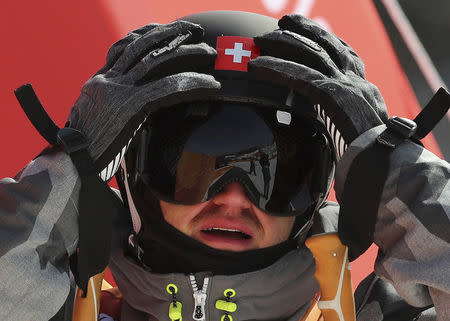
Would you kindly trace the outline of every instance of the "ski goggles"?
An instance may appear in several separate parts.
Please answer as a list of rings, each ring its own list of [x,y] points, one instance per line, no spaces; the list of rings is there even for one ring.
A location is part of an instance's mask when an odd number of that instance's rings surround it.
[[[144,125],[140,137],[134,142],[126,156],[127,172],[135,174],[134,180],[142,186],[138,189],[144,194],[150,192],[158,198],[171,203],[190,205],[208,201],[230,183],[237,182],[243,186],[247,198],[261,209],[272,215],[281,216],[290,216],[299,215],[312,208],[327,195],[334,172],[334,159],[332,150],[317,118],[311,117],[302,117],[286,110],[248,105],[237,103],[215,102],[174,106],[158,112]]]

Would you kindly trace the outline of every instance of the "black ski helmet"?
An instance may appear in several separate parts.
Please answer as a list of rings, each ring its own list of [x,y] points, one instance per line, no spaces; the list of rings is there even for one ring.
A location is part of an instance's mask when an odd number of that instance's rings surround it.
[[[238,181],[245,187],[248,197],[257,205],[271,215],[298,217],[292,235],[303,239],[311,225],[314,213],[327,197],[333,180],[336,155],[332,141],[321,118],[308,99],[295,93],[292,89],[275,85],[255,79],[246,69],[249,60],[264,54],[254,44],[252,38],[278,28],[276,19],[253,13],[230,11],[214,11],[195,14],[180,19],[199,24],[205,29],[204,41],[218,51],[215,68],[205,72],[214,76],[223,86],[218,94],[207,101],[185,104],[169,107],[152,114],[130,146],[122,163],[122,168],[117,177],[123,197],[131,212],[135,233],[140,231],[142,214],[135,204],[137,199],[140,204],[161,199],[171,202],[190,204],[210,199],[228,183]],[[211,155],[215,157],[209,172],[201,177],[202,187],[194,191],[185,189],[180,193],[180,186],[192,184],[180,170],[198,159],[196,166],[204,166],[204,162]],[[239,146],[232,146],[216,139],[212,145],[204,142],[212,137],[207,133],[220,128],[222,138],[241,142]],[[252,167],[259,167],[259,177],[252,177]],[[248,135],[248,127],[253,127],[257,135]],[[197,156],[187,155],[194,152]],[[232,121],[238,118],[240,122]]]

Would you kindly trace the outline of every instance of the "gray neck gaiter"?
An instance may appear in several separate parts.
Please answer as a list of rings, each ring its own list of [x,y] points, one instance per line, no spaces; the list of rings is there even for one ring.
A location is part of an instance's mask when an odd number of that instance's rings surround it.
[[[138,321],[149,320],[170,321],[169,314],[169,307],[174,297],[166,289],[169,284],[174,284],[178,289],[175,299],[182,304],[182,315],[183,321],[194,321],[194,311],[201,311],[201,319],[205,321],[220,321],[225,312],[216,307],[216,301],[221,300],[226,301],[224,290],[233,289],[236,295],[229,299],[237,305],[236,311],[230,313],[233,321],[268,320],[297,320],[307,311],[314,296],[319,290],[319,286],[314,276],[315,268],[315,263],[311,252],[304,246],[288,253],[273,264],[261,270],[235,275],[212,275],[206,272],[189,275],[179,273],[159,274],[148,272],[130,259],[124,256],[122,248],[118,246],[113,249],[109,266],[116,282],[126,302],[127,308],[123,309],[121,321]],[[194,288],[198,291],[197,296],[199,300],[195,304],[194,297]],[[204,299],[204,304],[201,304],[201,295]]]

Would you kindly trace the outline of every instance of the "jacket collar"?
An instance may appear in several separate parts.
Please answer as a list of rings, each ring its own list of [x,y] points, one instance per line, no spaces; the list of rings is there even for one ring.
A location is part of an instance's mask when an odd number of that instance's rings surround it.
[[[204,310],[204,320],[221,320],[225,312],[215,307],[218,300],[226,301],[224,290],[233,289],[236,294],[229,300],[237,305],[236,311],[230,313],[234,321],[253,320],[298,320],[308,309],[312,299],[319,290],[318,283],[314,276],[315,264],[311,252],[304,246],[288,253],[273,264],[261,270],[233,275],[212,275],[208,272],[189,275],[179,273],[159,274],[149,272],[124,255],[121,247],[113,248],[110,264],[110,269],[125,300],[132,308],[148,315],[150,319],[163,320],[169,320],[169,307],[174,298],[166,289],[169,284],[175,285],[178,290],[175,296],[175,300],[182,303],[182,316],[184,321],[195,321],[193,314],[196,306],[201,306],[201,292],[205,293]],[[194,300],[195,285],[198,289],[197,304]],[[128,321],[127,316],[123,314],[122,321]]]

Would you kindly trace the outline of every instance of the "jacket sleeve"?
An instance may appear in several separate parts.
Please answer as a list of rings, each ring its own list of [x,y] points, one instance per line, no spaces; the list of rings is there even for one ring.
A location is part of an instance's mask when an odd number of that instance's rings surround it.
[[[374,241],[379,247],[378,255],[375,264],[376,274],[392,283],[398,292],[410,305],[424,307],[431,304],[435,305],[438,321],[450,320],[450,165],[419,145],[406,141],[397,147],[390,156],[389,174],[384,186],[377,214],[377,220],[374,233]],[[338,196],[341,192],[348,170],[352,161],[359,152],[372,143],[386,126],[382,125],[368,131],[355,140],[345,153],[338,165],[335,188]]]
[[[38,157],[24,168],[14,179],[8,178],[0,180],[0,320],[19,321],[27,320],[48,321],[60,311],[68,298],[70,290],[69,257],[76,249],[78,238],[77,207],[76,207],[79,189],[79,177],[69,158],[65,153],[59,152]]]

